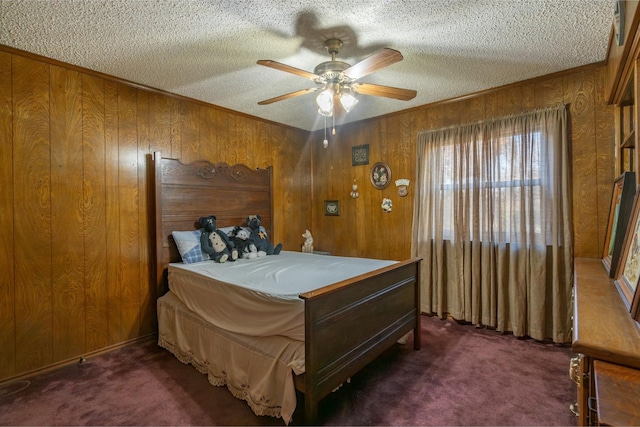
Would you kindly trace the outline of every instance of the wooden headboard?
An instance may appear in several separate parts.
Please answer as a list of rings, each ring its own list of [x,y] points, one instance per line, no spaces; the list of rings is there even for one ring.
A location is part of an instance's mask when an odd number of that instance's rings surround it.
[[[269,236],[272,236],[272,215],[271,168],[263,169],[252,169],[244,165],[238,164],[231,166],[223,162],[198,161],[186,164],[177,159],[163,158],[159,151],[154,153],[155,227],[156,266],[158,290],[166,290],[166,272],[169,262],[180,262],[181,258],[171,235],[172,231],[186,231],[200,228],[198,222],[201,216],[216,215],[218,228],[237,225],[244,226],[248,215],[259,214],[262,219],[261,224],[266,230]]]

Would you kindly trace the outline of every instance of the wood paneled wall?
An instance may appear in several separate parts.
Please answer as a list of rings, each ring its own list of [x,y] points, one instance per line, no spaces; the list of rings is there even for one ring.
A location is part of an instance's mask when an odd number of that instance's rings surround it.
[[[508,115],[559,104],[569,104],[571,124],[571,143],[573,162],[573,213],[575,229],[575,256],[600,258],[602,250],[614,175],[615,159],[614,107],[605,104],[606,67],[593,65],[568,72],[527,81],[452,101],[433,104],[337,128],[337,135],[330,138],[328,149],[322,148],[323,132],[312,133],[311,143],[313,160],[313,222],[314,248],[342,255],[403,259],[410,256],[417,134],[422,130],[434,129]],[[369,181],[370,166],[379,161],[386,162],[392,170],[392,180],[407,178],[411,180],[408,197],[399,197],[394,182],[384,190],[375,189]],[[370,160],[367,166],[352,166],[351,151],[353,146],[369,144]],[[339,200],[341,205],[340,216],[324,216],[323,200]],[[384,213],[380,205],[385,196],[393,201],[392,213]],[[349,195],[354,179],[358,186],[360,197],[353,200]]]
[[[150,190],[150,154],[156,150],[186,162],[202,159],[246,164],[253,168],[273,166],[274,202],[274,243],[282,242],[286,250],[299,250],[303,240],[301,234],[308,227],[314,235],[314,248],[342,255],[400,259],[410,257],[417,132],[564,103],[570,105],[574,200],[575,256],[600,258],[614,177],[614,108],[605,104],[606,68],[595,66],[517,84],[453,101],[433,104],[338,128],[327,149],[322,147],[323,132],[311,133],[267,122],[202,103],[132,85],[90,72],[0,46],[0,291],[0,381],[69,361],[156,332],[155,301],[159,292],[153,286],[152,197]],[[386,190],[376,190],[370,183],[369,170],[375,161],[385,161],[392,169],[392,180],[410,178],[409,196],[401,198],[393,182]],[[369,166],[351,166],[351,147],[369,143]],[[324,216],[324,200],[340,200],[340,216]],[[384,196],[393,200],[393,212],[384,214],[380,205]],[[361,197],[353,199],[348,195],[355,180]]]
[[[156,290],[152,280],[154,249],[152,237],[153,202],[150,187],[150,154],[156,150],[187,162],[199,159],[245,164],[255,168],[273,167],[274,205],[274,242],[282,242],[285,249],[299,250],[302,232],[311,224],[310,196],[311,157],[307,147],[308,132],[274,124],[209,105],[123,83],[94,73],[0,46],[0,336],[0,381],[55,365],[156,332]]]

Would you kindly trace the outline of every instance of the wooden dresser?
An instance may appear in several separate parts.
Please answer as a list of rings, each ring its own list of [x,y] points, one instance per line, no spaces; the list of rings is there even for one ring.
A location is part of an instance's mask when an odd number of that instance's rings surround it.
[[[572,376],[578,385],[577,401],[578,425],[594,425],[605,424],[610,417],[610,412],[606,414],[598,413],[599,400],[603,408],[613,397],[613,393],[619,393],[620,388],[629,390],[631,396],[638,386],[635,382],[640,372],[640,324],[632,318],[616,288],[613,280],[608,277],[600,259],[584,258],[575,258],[573,338],[572,348],[576,356],[572,362],[572,370],[575,366],[575,372]],[[617,411],[640,420],[640,401],[625,403],[621,401]],[[597,369],[601,370],[600,376],[606,380],[596,381]],[[605,371],[601,368],[611,368],[612,363],[616,369],[609,369]],[[610,385],[615,383],[616,391]]]

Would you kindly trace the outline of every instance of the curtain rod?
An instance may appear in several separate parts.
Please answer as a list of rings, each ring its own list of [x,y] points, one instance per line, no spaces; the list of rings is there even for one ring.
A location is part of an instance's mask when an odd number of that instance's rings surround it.
[[[418,131],[418,138],[420,135],[427,134],[433,132],[441,132],[441,131],[481,124],[494,122],[514,118],[523,117],[529,115],[562,109],[567,107],[571,104],[567,103],[568,104],[555,104],[557,105],[542,108],[526,111],[488,119],[481,120],[474,122],[469,122],[462,124],[458,124],[431,130],[427,129],[426,130]]]

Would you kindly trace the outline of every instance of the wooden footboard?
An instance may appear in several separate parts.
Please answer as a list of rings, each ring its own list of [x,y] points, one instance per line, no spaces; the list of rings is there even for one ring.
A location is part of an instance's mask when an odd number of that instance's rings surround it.
[[[415,258],[313,291],[300,295],[305,302],[305,373],[296,378],[296,387],[304,393],[305,407],[305,423],[314,424],[318,413],[318,404],[321,399],[360,370],[410,331],[414,331],[414,349],[420,350],[420,310],[419,279],[421,258]]]

